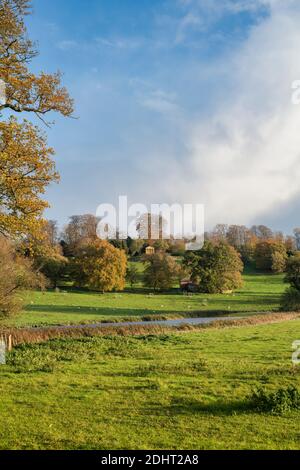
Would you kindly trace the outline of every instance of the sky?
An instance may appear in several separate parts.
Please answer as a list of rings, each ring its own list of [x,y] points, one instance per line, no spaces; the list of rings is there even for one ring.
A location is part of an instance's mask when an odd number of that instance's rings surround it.
[[[207,229],[218,223],[256,224],[263,223],[287,232],[300,225],[299,215],[300,203],[300,107],[292,103],[292,83],[300,78],[300,1],[296,0],[88,0],[33,0],[33,15],[26,19],[30,37],[38,42],[40,56],[34,60],[33,69],[51,72],[62,70],[63,80],[75,101],[75,120],[54,116],[55,125],[47,131],[50,144],[55,148],[57,166],[61,176],[60,184],[51,186],[46,195],[52,206],[45,215],[64,224],[71,215],[87,213],[95,214],[99,203],[117,203],[119,195],[127,195],[130,203],[201,203],[205,205]]]

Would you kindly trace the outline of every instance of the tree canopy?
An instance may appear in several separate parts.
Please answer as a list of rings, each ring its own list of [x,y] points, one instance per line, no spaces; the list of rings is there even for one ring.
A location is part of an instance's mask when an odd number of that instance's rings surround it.
[[[191,272],[192,281],[199,286],[199,291],[207,293],[221,293],[241,287],[242,283],[241,273],[243,270],[243,264],[239,253],[231,246],[225,242],[220,242],[215,244],[211,242],[206,242],[200,251],[187,253],[185,257],[184,264]]]
[[[26,15],[30,13],[30,0],[0,0],[0,76],[5,86],[5,99],[0,100],[0,234],[11,237],[27,236],[31,234],[36,235],[41,227],[43,210],[47,207],[47,202],[42,200],[41,196],[52,181],[57,181],[58,177],[53,160],[54,151],[47,146],[46,137],[39,129],[27,120],[17,121],[15,116],[19,114],[34,115],[40,118],[44,123],[49,124],[46,120],[46,115],[51,112],[57,112],[65,116],[71,116],[73,112],[73,101],[69,96],[66,88],[61,85],[61,76],[59,72],[52,74],[41,73],[37,75],[30,71],[31,60],[37,55],[37,50],[34,44],[28,37],[24,20]]]

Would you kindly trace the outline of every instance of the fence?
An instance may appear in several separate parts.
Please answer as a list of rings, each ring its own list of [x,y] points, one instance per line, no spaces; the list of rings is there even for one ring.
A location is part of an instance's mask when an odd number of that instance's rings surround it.
[[[10,335],[1,335],[0,338],[0,365],[2,365],[6,363],[6,352],[10,352],[12,349],[12,336]]]

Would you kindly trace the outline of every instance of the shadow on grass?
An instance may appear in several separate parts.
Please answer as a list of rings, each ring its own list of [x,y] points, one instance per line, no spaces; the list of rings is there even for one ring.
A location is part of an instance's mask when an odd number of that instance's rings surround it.
[[[127,287],[122,291],[115,291],[108,293],[106,291],[105,295],[121,295],[128,294],[147,295],[183,295],[180,288],[175,287],[171,289],[165,290],[159,290],[155,291],[152,289],[148,288],[142,287],[132,287],[134,288]],[[61,292],[65,292],[73,294],[85,294],[100,297],[104,295],[98,291],[93,291],[86,288],[66,287],[60,286]],[[48,292],[56,292],[52,289],[49,289]]]
[[[184,310],[161,310],[153,308],[146,309],[126,308],[95,307],[77,306],[53,305],[27,305],[24,310],[27,312],[46,313],[74,315],[83,316],[81,315],[99,316],[106,317],[104,316],[132,317],[136,316],[141,318],[154,315],[165,317],[170,317],[175,316],[186,318],[201,318],[219,316],[227,316],[230,314],[238,313],[241,311],[232,309],[229,311],[225,309],[203,310],[194,310],[188,311]]]
[[[196,401],[189,401],[185,400],[180,402],[176,401],[167,407],[163,407],[163,412],[170,415],[184,415],[207,414],[215,416],[230,416],[238,414],[242,414],[246,413],[255,412],[253,405],[249,400],[245,399],[246,400],[234,401],[230,402],[224,401],[219,401],[211,403],[203,403]],[[161,404],[157,410],[160,414],[161,411]]]
[[[65,314],[78,315],[82,315],[117,316],[129,316],[136,315],[138,316],[151,313],[155,310],[149,309],[119,308],[99,307],[74,306],[56,305],[27,305],[24,310],[28,312],[49,313]],[[166,314],[167,312],[154,311],[157,313],[162,313]]]

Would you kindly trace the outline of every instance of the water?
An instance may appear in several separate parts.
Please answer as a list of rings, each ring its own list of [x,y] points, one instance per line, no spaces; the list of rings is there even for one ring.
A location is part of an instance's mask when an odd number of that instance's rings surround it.
[[[71,329],[92,328],[122,327],[133,326],[157,326],[155,325],[163,326],[176,327],[183,325],[201,325],[210,324],[217,321],[226,321],[239,319],[241,317],[224,317],[220,316],[218,317],[213,317],[191,318],[186,318],[171,320],[145,321],[128,322],[104,323],[99,323],[80,325],[65,325],[54,327],[57,329]],[[38,329],[44,329],[43,327]]]

